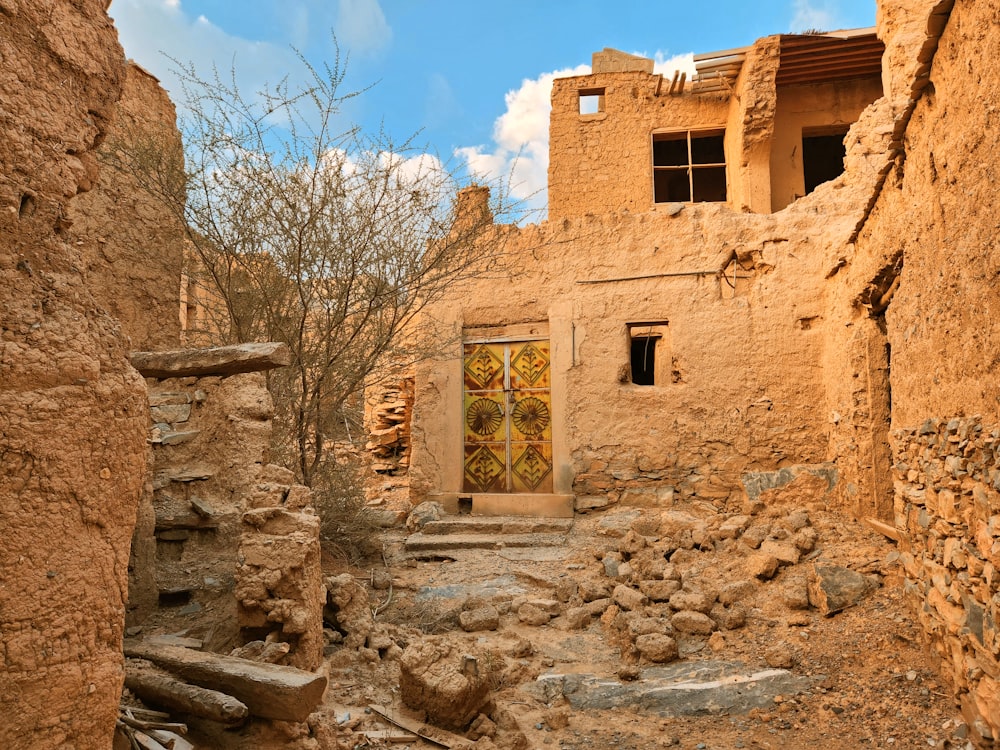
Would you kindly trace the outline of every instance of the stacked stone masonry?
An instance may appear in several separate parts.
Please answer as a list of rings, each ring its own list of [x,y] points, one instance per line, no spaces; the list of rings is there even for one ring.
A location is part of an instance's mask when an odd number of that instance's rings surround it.
[[[287,349],[273,345],[244,345],[206,350],[133,354],[132,359],[146,375],[214,371],[200,376],[147,378],[151,418],[152,472],[151,494],[143,505],[133,541],[129,625],[155,624],[159,611],[185,616],[193,632],[211,632],[207,647],[218,649],[238,641],[269,640],[290,644],[282,663],[310,670],[317,667],[322,654],[321,611],[324,597],[320,572],[319,519],[313,511],[311,490],[295,483],[293,472],[268,462],[274,406],[262,372],[238,372],[279,366],[287,361]]]
[[[940,661],[940,669],[958,697],[966,720],[982,742],[1000,739],[1000,596],[997,592],[1000,579],[1000,426],[984,425],[980,417],[926,420],[920,427],[894,430],[895,525],[903,531],[899,556],[907,577],[907,591],[933,652]]]

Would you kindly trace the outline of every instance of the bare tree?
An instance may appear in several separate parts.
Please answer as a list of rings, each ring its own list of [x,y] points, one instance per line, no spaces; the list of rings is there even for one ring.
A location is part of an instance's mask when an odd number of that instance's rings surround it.
[[[472,274],[488,273],[501,256],[505,232],[493,227],[493,212],[510,210],[494,197],[494,211],[468,212],[457,222],[459,178],[435,157],[415,150],[412,141],[396,144],[383,132],[371,135],[343,124],[342,105],[357,93],[342,95],[343,69],[338,63],[317,70],[301,58],[309,84],[294,89],[287,80],[246,97],[231,77],[201,78],[191,66],[179,65],[183,86],[180,126],[185,144],[185,166],[163,158],[153,143],[125,139],[111,149],[114,166],[144,175],[143,184],[183,217],[196,262],[189,270],[207,290],[208,307],[222,313],[215,329],[219,341],[278,340],[288,344],[293,353],[293,365],[268,375],[278,411],[276,448],[286,455],[305,484],[314,485],[329,460],[328,435],[381,361],[391,358],[404,361],[426,351],[424,308],[453,284]]]

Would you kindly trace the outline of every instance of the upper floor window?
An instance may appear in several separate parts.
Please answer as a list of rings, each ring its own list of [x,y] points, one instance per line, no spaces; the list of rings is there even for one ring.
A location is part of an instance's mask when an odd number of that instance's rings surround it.
[[[653,133],[652,138],[654,202],[721,202],[727,200],[726,167],[724,145],[724,130],[684,131],[665,133]]]
[[[583,89],[578,91],[579,111],[580,115],[596,114],[604,112],[605,98],[605,88],[596,88],[594,89]]]

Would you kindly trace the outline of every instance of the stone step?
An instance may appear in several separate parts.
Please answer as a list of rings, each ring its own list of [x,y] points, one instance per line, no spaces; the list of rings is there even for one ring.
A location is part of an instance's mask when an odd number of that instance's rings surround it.
[[[505,534],[499,537],[494,533],[468,533],[428,534],[417,532],[408,537],[405,542],[406,552],[441,552],[476,549],[528,548],[537,547],[561,547],[566,545],[566,534],[539,533],[529,534]]]
[[[563,534],[568,533],[574,523],[572,518],[536,518],[530,517],[452,515],[426,523],[420,532],[427,535],[474,534],[487,535]]]

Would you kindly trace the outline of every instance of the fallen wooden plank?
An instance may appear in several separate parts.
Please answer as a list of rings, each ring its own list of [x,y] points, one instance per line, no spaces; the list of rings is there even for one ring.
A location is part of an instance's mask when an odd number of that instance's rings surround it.
[[[169,750],[195,750],[194,745],[176,733],[163,730],[149,730],[148,734]]]
[[[902,540],[902,532],[895,527],[873,518],[869,517],[864,519],[867,524],[876,531],[893,540],[898,542]]]
[[[237,725],[247,718],[249,711],[247,706],[232,696],[207,688],[189,684],[170,675],[147,667],[138,667],[134,664],[126,662],[125,686],[142,700],[177,711],[207,719],[229,726]]]
[[[367,731],[363,733],[364,737],[369,740],[384,742],[390,744],[414,742],[418,739],[417,735],[410,732],[403,731],[383,730],[376,730],[374,731]]]
[[[469,744],[469,740],[443,729],[411,719],[388,707],[373,704],[368,707],[393,724],[412,733],[425,740],[447,749],[463,747]]]
[[[124,651],[126,656],[147,659],[193,684],[227,693],[245,704],[251,713],[262,718],[289,721],[303,721],[321,701],[327,682],[325,676],[290,667],[255,662],[240,658],[196,651],[174,646],[158,646],[142,642],[126,641]]]
[[[144,750],[169,750],[156,740],[142,732],[137,730],[132,734],[137,744]]]

